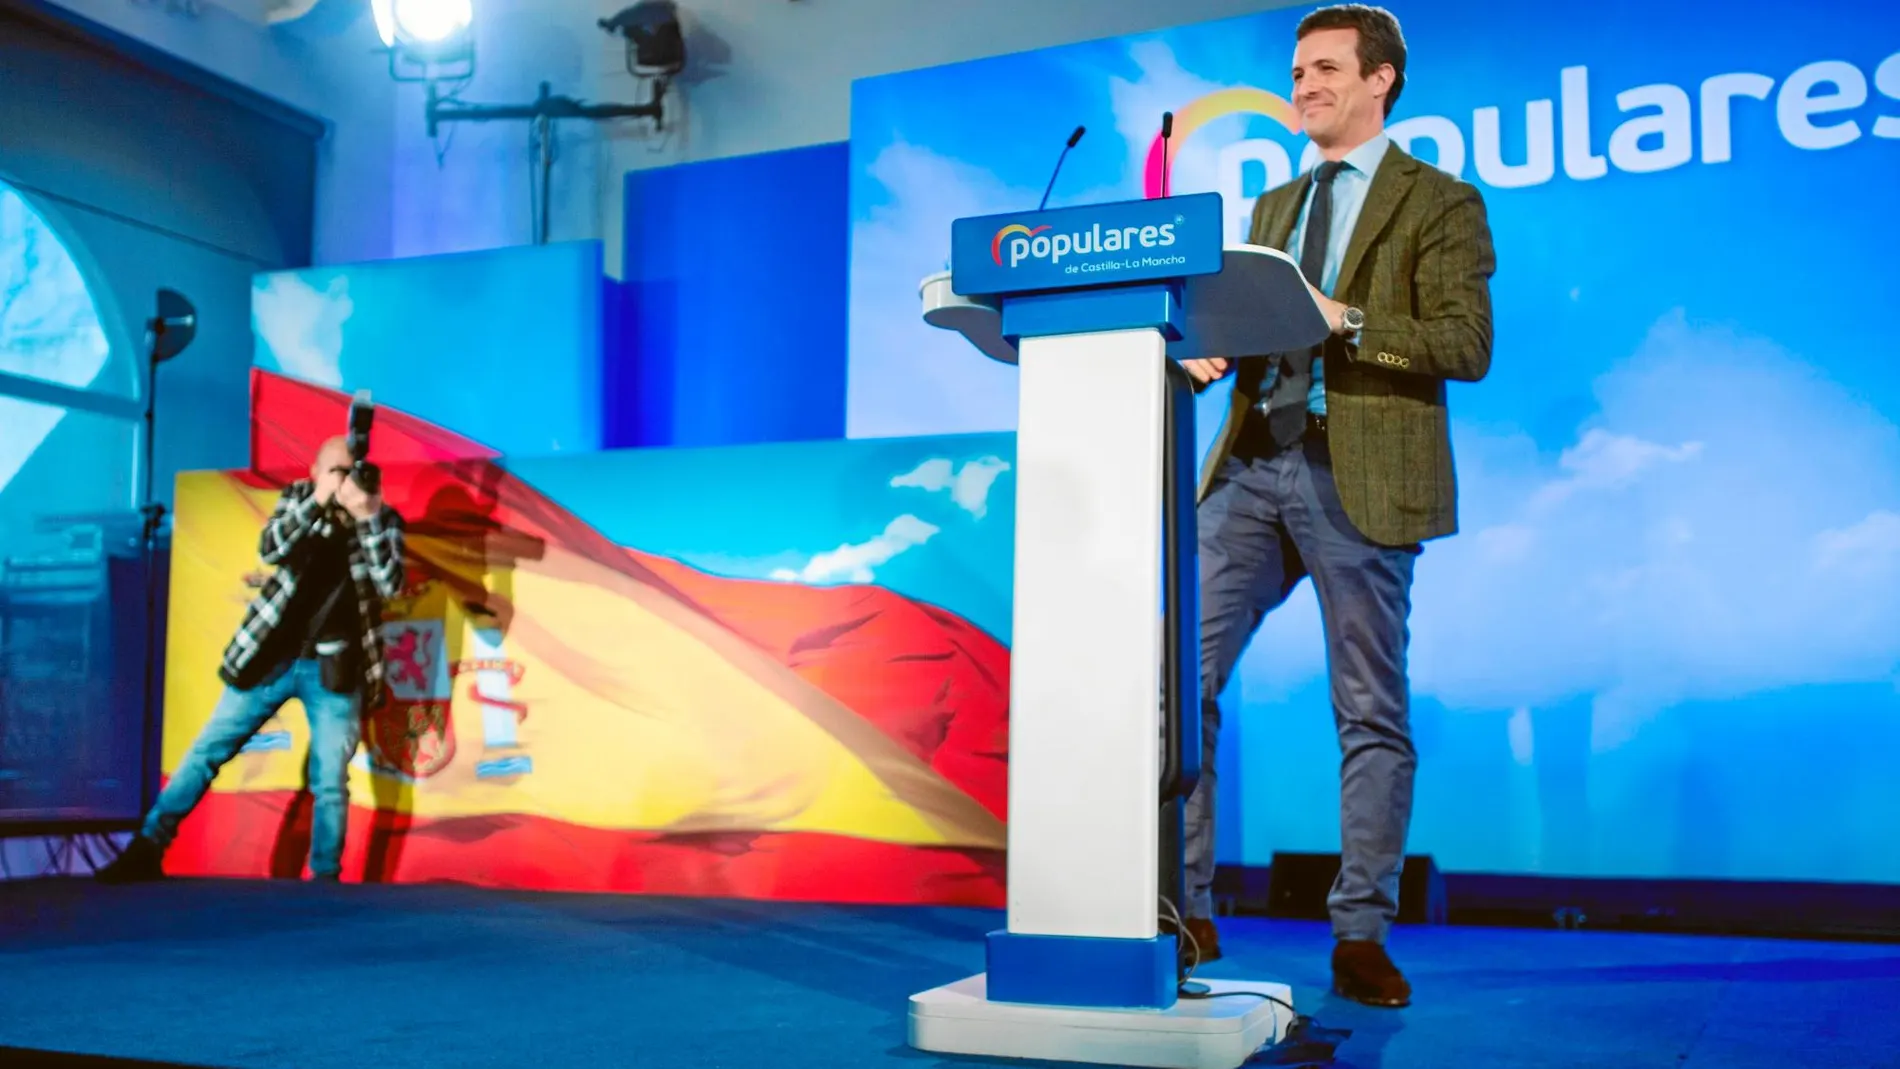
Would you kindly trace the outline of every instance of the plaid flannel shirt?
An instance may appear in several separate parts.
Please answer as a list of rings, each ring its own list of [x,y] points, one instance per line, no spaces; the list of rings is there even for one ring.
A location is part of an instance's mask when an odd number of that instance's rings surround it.
[[[296,551],[309,534],[329,534],[342,519],[339,512],[317,505],[312,480],[299,480],[285,488],[260,536],[259,553],[263,562],[276,568],[249,604],[243,620],[224,652],[220,674],[226,683],[244,690],[257,684],[273,666],[258,657],[272,633],[284,623],[285,612],[297,588],[302,562]],[[385,504],[378,516],[350,524],[356,536],[350,546],[349,573],[354,587],[361,628],[360,693],[365,711],[379,708],[386,695],[381,623],[383,602],[400,594],[404,580],[403,519]]]

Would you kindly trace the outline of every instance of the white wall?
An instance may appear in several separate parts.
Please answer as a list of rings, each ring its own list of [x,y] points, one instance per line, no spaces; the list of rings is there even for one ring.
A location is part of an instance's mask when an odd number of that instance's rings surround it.
[[[679,0],[689,26],[690,74],[672,103],[680,125],[656,136],[641,122],[563,124],[559,133],[551,233],[553,240],[603,239],[610,273],[621,269],[622,175],[629,170],[846,140],[851,82],[858,78],[1283,7],[1288,0]],[[462,124],[432,143],[424,129],[422,88],[390,83],[364,0],[323,0],[305,18],[270,28],[207,1],[198,16],[167,15],[164,4],[117,0],[59,0],[66,7],[332,122],[320,180],[316,252],[319,263],[410,256],[530,242],[530,136],[525,123]],[[623,0],[476,0],[479,67],[461,96],[469,103],[527,103],[545,79],[555,92],[594,102],[636,102],[641,92],[622,66],[622,45],[595,24],[623,7]],[[228,0],[232,10],[255,10],[257,0]]]

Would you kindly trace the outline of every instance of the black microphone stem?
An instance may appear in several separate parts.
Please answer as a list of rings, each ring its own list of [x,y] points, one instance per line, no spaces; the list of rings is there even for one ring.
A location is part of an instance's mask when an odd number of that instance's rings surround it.
[[[1069,151],[1079,142],[1085,132],[1085,127],[1078,126],[1071,135],[1065,145],[1052,172],[1037,211],[1044,210],[1056,179],[1059,175],[1063,164]]]
[[[1063,162],[1070,149],[1066,145],[1060,155],[1038,207],[1038,212],[1045,209],[1055,181],[1058,176]]]
[[[1169,194],[1171,183],[1171,160],[1169,151],[1173,120],[1172,112],[1167,112],[1163,114],[1161,131],[1162,145],[1162,161],[1161,196],[1164,200]]]

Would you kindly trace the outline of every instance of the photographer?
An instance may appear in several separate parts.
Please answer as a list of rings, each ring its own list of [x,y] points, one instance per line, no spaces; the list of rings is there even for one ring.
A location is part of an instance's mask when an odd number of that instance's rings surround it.
[[[382,503],[376,469],[352,455],[351,441],[340,437],[322,444],[309,478],[286,487],[260,537],[260,557],[277,570],[264,581],[224,654],[220,671],[226,693],[124,853],[97,876],[104,882],[121,883],[162,877],[162,854],[221,769],[290,698],[302,702],[310,727],[309,777],[314,807],[309,866],[313,879],[334,881],[338,878],[347,817],[347,767],[359,741],[361,713],[381,705],[385,692],[381,621],[383,600],[397,596],[404,579],[402,517]],[[367,449],[364,434],[355,452]]]

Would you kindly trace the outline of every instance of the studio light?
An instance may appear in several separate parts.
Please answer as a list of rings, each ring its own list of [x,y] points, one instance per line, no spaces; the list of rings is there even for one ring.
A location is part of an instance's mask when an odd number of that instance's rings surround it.
[[[472,19],[472,8],[469,0],[397,0],[394,12],[398,34],[431,45],[440,44],[469,29]]]
[[[379,34],[390,53],[392,77],[406,82],[472,77],[474,57],[472,0],[372,0],[372,11]]]
[[[684,36],[675,0],[640,0],[609,19],[601,19],[598,24],[609,33],[623,36],[626,40],[626,68],[637,77],[668,77],[679,74],[686,65]]]
[[[386,48],[394,48],[396,41],[396,29],[393,11],[393,0],[372,0],[372,12],[378,32]]]

